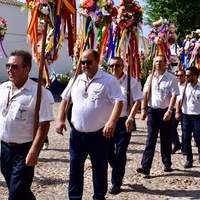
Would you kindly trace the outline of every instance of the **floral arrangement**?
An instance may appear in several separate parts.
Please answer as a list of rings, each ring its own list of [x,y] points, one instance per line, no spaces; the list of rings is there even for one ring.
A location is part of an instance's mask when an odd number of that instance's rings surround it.
[[[121,30],[128,29],[128,31],[135,31],[137,30],[137,26],[139,22],[142,22],[142,16],[144,11],[143,10],[137,1],[131,0],[126,0],[122,1],[117,10],[118,10],[118,13],[115,21],[119,26]]]
[[[4,55],[6,56],[4,57],[8,57],[4,49],[2,42],[4,39],[7,29],[7,25],[6,20],[1,17],[0,18],[0,45]],[[1,58],[2,56],[0,51],[0,53]]]
[[[7,30],[7,25],[6,20],[1,17],[0,18],[0,40],[2,41],[3,40]]]
[[[168,65],[173,60],[174,60],[173,56],[171,56],[170,47],[171,45],[175,45],[176,46],[175,49],[178,49],[178,46],[177,46],[176,41],[177,37],[175,33],[176,29],[173,23],[164,18],[161,17],[161,18],[153,23],[153,27],[151,28],[149,32],[148,37],[151,47],[150,57],[153,57],[157,55],[158,54],[163,55],[166,57]]]
[[[159,19],[159,20],[153,23],[153,27],[150,30],[148,35],[149,41],[151,44],[156,43],[154,44],[159,44],[163,41],[168,42],[170,45],[176,42],[176,35],[175,33],[176,29],[173,23],[172,23],[166,19],[162,18]]]
[[[194,66],[198,67],[200,70],[200,29],[195,30],[197,31],[192,31],[191,34],[187,35],[186,36],[183,42],[183,47],[181,49],[181,60],[183,64],[184,68],[188,68],[188,67],[193,65]]]

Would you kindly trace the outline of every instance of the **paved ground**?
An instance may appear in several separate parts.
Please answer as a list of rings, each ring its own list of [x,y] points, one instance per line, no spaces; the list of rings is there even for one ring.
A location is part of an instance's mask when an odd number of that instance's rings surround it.
[[[145,146],[146,134],[146,122],[139,120],[139,113],[136,118],[137,122],[137,131],[132,133],[132,137],[127,155],[128,159],[122,192],[117,195],[113,195],[107,194],[107,200],[161,200],[177,200],[200,199],[200,165],[198,162],[198,156],[196,147],[193,147],[194,155],[194,167],[190,169],[184,169],[183,166],[185,162],[185,157],[179,152],[172,156],[173,167],[174,171],[170,173],[163,172],[163,166],[160,157],[159,139],[157,146],[150,177],[146,178],[135,171],[140,165],[141,158]],[[37,200],[63,200],[67,199],[67,188],[68,180],[69,162],[68,139],[69,135],[66,131],[63,137],[55,133],[55,124],[52,122],[49,134],[50,144],[49,149],[41,152],[38,165],[36,169],[34,182],[32,188],[36,196]],[[85,165],[85,180],[83,200],[88,200],[92,199],[93,191],[91,176],[92,171],[90,161],[88,158]],[[7,189],[2,175],[0,173],[0,200],[7,200]],[[54,113],[56,117],[58,106],[58,102],[54,106]],[[109,167],[109,188],[110,186],[110,169]]]

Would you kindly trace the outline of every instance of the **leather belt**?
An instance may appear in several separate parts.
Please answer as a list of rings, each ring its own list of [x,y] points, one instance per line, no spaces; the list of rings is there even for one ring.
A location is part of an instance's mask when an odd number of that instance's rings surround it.
[[[15,143],[10,143],[2,141],[2,143],[8,146],[13,147],[19,146],[21,144]]]

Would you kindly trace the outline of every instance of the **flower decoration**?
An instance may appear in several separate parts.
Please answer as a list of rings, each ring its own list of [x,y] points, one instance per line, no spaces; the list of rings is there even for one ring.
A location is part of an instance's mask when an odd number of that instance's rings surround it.
[[[128,31],[136,31],[137,29],[137,24],[140,22],[142,22],[142,16],[144,11],[143,10],[139,4],[139,3],[133,0],[125,0],[119,5],[118,9],[117,7],[118,12],[117,16],[115,20],[115,23],[118,24],[121,30],[126,29],[128,29]]]
[[[0,18],[0,40],[2,41],[3,40],[7,30],[7,25],[6,20],[1,17]]]
[[[97,6],[97,2],[94,0],[85,0],[82,2],[80,2],[80,8],[82,8],[82,11],[80,13],[83,15],[88,16],[92,14],[96,11]]]
[[[160,18],[160,19],[153,23],[153,28],[150,29],[148,37],[151,44],[156,43],[154,44],[159,44],[163,41],[167,42],[171,45],[175,43],[177,37],[175,33],[176,29],[173,23],[172,23],[166,19],[162,18]]]

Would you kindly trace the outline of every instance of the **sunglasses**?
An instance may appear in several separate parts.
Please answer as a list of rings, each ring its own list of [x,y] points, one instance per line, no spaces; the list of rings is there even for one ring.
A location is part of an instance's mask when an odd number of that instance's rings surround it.
[[[16,64],[6,64],[6,68],[8,71],[11,67],[13,70],[16,70],[20,67]]]
[[[114,68],[118,68],[123,65],[119,64],[112,64],[108,67],[112,68],[116,67]]]
[[[187,77],[193,76],[195,74],[191,74],[189,75],[184,75]]]
[[[94,62],[90,60],[85,60],[87,61],[80,61],[81,65],[86,65],[84,64],[89,65],[90,65]]]
[[[183,77],[185,75],[176,75],[176,77]]]

